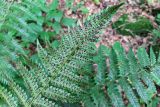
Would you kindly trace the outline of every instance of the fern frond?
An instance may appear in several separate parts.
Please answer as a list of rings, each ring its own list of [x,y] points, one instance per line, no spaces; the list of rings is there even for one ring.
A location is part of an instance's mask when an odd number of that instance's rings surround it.
[[[96,34],[97,33],[97,29],[101,29],[105,26],[108,21],[116,11],[120,5],[116,6],[114,6],[107,9],[105,10],[107,11],[103,11],[98,15],[94,16],[90,21],[86,22],[84,28],[77,27],[69,31],[68,34],[63,37],[60,45],[56,52],[52,56],[48,56],[45,51],[41,48],[38,49],[40,58],[42,58],[41,61],[44,62],[42,66],[44,66],[46,69],[48,75],[51,76],[51,79],[56,80],[57,77],[65,78],[67,77],[70,81],[71,84],[75,84],[76,83],[75,79],[76,80],[73,75],[75,75],[76,78],[77,76],[77,80],[83,80],[83,78],[82,77],[77,75],[77,71],[81,68],[87,63],[91,61],[90,56],[91,53],[94,48],[90,45],[89,41],[91,36]],[[62,84],[66,82],[62,82],[66,79],[62,79],[64,80],[59,80]],[[100,18],[98,19],[99,21],[97,22],[92,22],[96,20],[97,21],[96,17]],[[65,74],[70,74],[73,76],[68,76]],[[48,80],[45,82],[50,83],[51,81],[49,80],[48,82]],[[108,14],[108,12],[111,12],[111,14]],[[101,25],[101,26],[98,25],[102,24]],[[81,93],[82,95],[84,94],[82,93]],[[56,87],[58,86],[53,86]],[[70,90],[71,91],[74,89]]]
[[[96,70],[97,74],[94,78],[95,81],[97,85],[101,85],[101,86],[105,84],[106,81],[104,81],[106,76],[107,71],[106,61],[105,56],[103,50],[104,47],[102,46],[100,46],[98,51],[98,55],[95,57],[94,58],[95,62],[97,65],[97,66]],[[105,70],[106,72],[104,72]]]
[[[160,67],[158,66],[156,66],[150,70],[154,71],[150,73],[152,74],[151,75],[153,79],[156,83],[156,84],[160,85],[160,79],[159,81],[160,73]]]
[[[59,106],[53,102],[45,98],[40,95],[39,95],[35,101],[33,102],[33,106],[38,107],[61,107]]]
[[[111,105],[110,106],[110,101],[107,99],[106,98],[105,94],[104,94],[102,89],[100,90],[98,86],[97,87],[93,87],[91,90],[92,97],[91,95],[92,98],[94,103],[92,106],[93,107],[94,107],[94,105],[95,103],[96,107],[110,107]],[[84,106],[87,107],[91,107],[89,106]],[[98,98],[98,99],[97,100],[97,98]],[[92,103],[91,102],[91,104],[92,104]]]
[[[131,104],[132,105],[134,106],[132,107],[140,107],[139,100],[132,89],[132,88],[126,79],[121,79],[120,81],[120,85],[121,85],[125,93]]]
[[[25,93],[25,89],[24,91],[20,86],[13,82],[11,83],[14,83],[10,85],[10,86],[12,90],[16,95],[19,100],[19,103],[22,105],[27,107],[28,106],[27,101],[29,97],[28,96],[26,92]]]
[[[149,56],[144,48],[139,48],[137,53],[139,61],[139,62],[143,68],[144,67],[151,65],[150,64]]]
[[[129,69],[130,73],[135,74],[133,73],[137,73],[139,69],[137,60],[135,56],[133,51],[131,50],[133,49],[130,49],[128,55],[127,55],[129,62]]]
[[[118,85],[117,85],[112,82],[112,84],[111,82],[108,86],[107,92],[108,90],[108,95],[111,100],[112,104],[116,107],[124,107],[124,105],[123,100],[121,96],[122,96],[119,90]]]
[[[117,78],[118,74],[118,66],[117,57],[115,52],[112,47],[110,54],[109,53],[110,63],[110,67],[109,76],[108,74],[109,79],[114,80]]]
[[[156,62],[156,57],[154,53],[152,48],[150,48],[150,58],[151,66],[153,66]]]
[[[104,89],[102,94],[106,95],[106,100],[111,100],[111,105],[115,106],[116,107],[123,107],[126,105],[130,105],[134,107],[140,107],[142,103],[143,104],[148,104],[157,93],[156,84],[159,85],[160,83],[160,78],[159,80],[160,74],[160,66],[158,61],[151,47],[150,52],[150,58],[149,56],[145,49],[141,47],[139,48],[137,54],[137,58],[136,56],[131,49],[127,54],[119,42],[115,43],[111,49],[111,50],[112,51],[108,50],[110,53],[109,58],[110,62],[108,67],[108,65],[105,66],[108,68],[101,70],[97,70],[95,76],[95,77],[99,76],[99,73],[103,74],[106,73],[106,69],[108,69],[108,73],[110,74],[105,77],[101,79],[104,79],[101,81],[106,81],[106,83],[102,86],[98,86],[100,87],[96,90]],[[101,61],[106,60],[106,57],[100,53],[96,56],[101,56]],[[90,96],[96,99],[94,94],[91,93]],[[102,64],[97,62],[97,66],[102,66],[100,65]],[[92,86],[94,87],[93,88],[99,85],[96,84]],[[125,103],[126,98],[129,103]],[[95,84],[98,81],[94,80]],[[95,106],[98,107],[96,103],[95,102]],[[103,62],[104,65],[107,62]],[[98,101],[97,99],[96,101],[92,101],[94,102]],[[103,88],[104,87],[105,87],[107,88]],[[100,92],[99,95],[101,94]]]
[[[142,82],[140,80],[137,75],[133,75],[130,77],[130,81],[132,81],[132,86],[135,87],[136,90],[138,94],[145,103],[146,103],[150,100],[149,95],[149,93],[148,93],[146,88]]]
[[[10,91],[9,91],[5,88],[6,87],[0,86],[0,97],[5,100],[5,102],[8,106],[13,107],[17,107],[18,106],[18,102]]]
[[[0,0],[0,4],[1,2],[0,7],[1,8],[0,15],[1,13],[0,20],[0,30],[5,21],[7,16],[10,12],[10,8],[11,8],[13,2],[11,2],[9,3],[4,0]]]
[[[38,49],[37,47],[39,59],[36,63],[37,64],[33,64],[33,67],[27,67],[29,68],[24,67],[21,63],[16,65],[18,73],[15,75],[21,80],[17,81],[13,78],[7,78],[10,83],[6,85],[6,89],[10,88],[8,92],[14,95],[18,105],[14,105],[14,107],[24,106],[25,107],[40,106],[44,107],[46,106],[53,107],[58,104],[53,102],[77,103],[81,102],[84,97],[88,96],[87,91],[89,87],[89,80],[79,73],[85,65],[92,63],[92,56],[95,52],[96,47],[93,44],[94,42],[92,38],[96,34],[103,28],[107,26],[112,17],[118,9],[122,4],[110,7],[97,15],[93,17],[85,23],[83,29],[79,26],[72,29],[65,35],[62,38],[61,43],[55,52],[55,53],[51,54],[45,50],[38,43]],[[32,20],[36,20],[36,17],[31,15],[33,13],[25,8],[24,4],[20,4],[20,8],[18,3],[11,8],[14,9],[20,10],[27,14],[26,18],[31,18]],[[25,22],[18,18],[15,21],[23,23],[21,24],[23,25],[13,26],[10,27],[14,29],[20,33],[26,34],[26,36],[30,36],[27,31],[28,29],[20,29],[27,25]],[[8,99],[5,95],[2,99]],[[10,23],[6,24],[6,25],[10,26]],[[8,102],[8,106],[12,106]]]
[[[157,61],[160,62],[160,51],[158,57]]]
[[[11,62],[16,61],[16,59],[19,57],[15,54],[17,53],[23,55],[21,54],[25,55],[23,50],[21,46],[19,45],[18,44],[14,39],[13,41],[10,37],[10,36],[9,32],[8,34],[4,33],[0,33],[0,49],[1,47],[0,54],[0,61],[1,59],[0,66],[0,83],[4,84],[8,84],[8,79],[7,81],[6,77],[9,78],[14,78],[14,77],[16,73],[15,71],[16,71],[12,65]]]
[[[125,56],[124,50],[120,44],[120,42],[119,44],[118,42],[114,44],[113,48],[115,51],[117,55],[118,67],[120,72],[119,73],[120,76],[127,75],[127,72],[129,68],[127,67],[129,67],[128,64],[128,60],[126,58],[126,54]]]

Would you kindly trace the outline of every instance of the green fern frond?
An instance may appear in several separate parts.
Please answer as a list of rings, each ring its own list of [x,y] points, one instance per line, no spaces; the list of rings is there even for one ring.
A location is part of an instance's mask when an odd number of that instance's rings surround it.
[[[42,65],[46,68],[47,68],[48,74],[52,76],[51,77],[56,79],[57,76],[62,76],[61,78],[65,78],[64,75],[66,73],[76,75],[78,76],[74,76],[82,79],[77,79],[79,80],[83,79],[76,74],[76,71],[82,67],[84,65],[90,61],[90,50],[92,50],[92,47],[87,43],[90,36],[94,35],[97,33],[97,30],[95,30],[95,26],[93,20],[90,21],[92,22],[86,22],[85,24],[85,28],[82,28],[82,29],[79,27],[75,28],[67,33],[69,34],[65,36],[64,36],[58,50],[51,56],[47,56],[47,58],[43,57],[42,62],[46,62]],[[112,15],[104,17],[103,15],[104,15],[110,11],[117,6],[113,7],[112,7],[101,13],[100,16],[102,16],[101,20],[100,18],[99,21],[101,23],[97,23],[97,25],[104,23],[104,21],[110,17],[112,16]],[[74,82],[75,80],[72,75],[69,81],[73,81]],[[96,16],[92,18],[95,19],[98,17]],[[99,26],[99,29],[103,27],[104,26]],[[40,52],[44,50],[39,50],[39,53],[42,53]],[[113,15],[115,10],[112,11]],[[87,33],[85,32],[86,30],[87,32]],[[92,35],[90,33],[92,32]],[[40,54],[43,55],[43,54],[44,53]],[[61,74],[64,73],[64,74],[63,75]],[[96,28],[98,29],[97,26]],[[45,53],[44,55],[46,56]],[[63,81],[62,79],[61,82]],[[89,31],[90,29],[91,31]],[[94,30],[91,30],[92,29]],[[74,35],[76,36],[73,36]],[[73,40],[70,40],[71,39]]]
[[[110,100],[106,99],[106,98],[105,94],[104,94],[102,89],[99,89],[98,85],[97,87],[92,88],[91,91],[92,96],[90,97],[92,97],[94,104],[93,103],[92,107],[95,107],[94,106],[95,103],[96,107],[110,107],[111,105],[110,104]],[[90,107],[92,106],[84,106],[86,107]],[[98,98],[98,99],[97,100],[97,98]]]
[[[109,75],[109,79],[114,80],[117,78],[118,74],[118,68],[117,64],[118,66],[117,57],[115,51],[113,49],[112,47],[110,54],[109,53],[110,63],[110,69],[108,77]]]
[[[118,42],[114,44],[113,48],[115,51],[117,55],[118,67],[120,72],[119,73],[120,77],[121,76],[127,75],[128,72],[127,72],[129,68],[127,67],[129,67],[128,64],[128,59],[127,61],[126,56],[124,50],[120,44],[120,42],[119,44]]]
[[[12,38],[12,34],[15,32],[8,31],[10,32],[4,31],[3,32],[3,27],[5,24],[7,20],[8,15],[11,13],[11,7],[15,4],[12,2],[8,2],[4,0],[0,0],[0,9],[1,7],[0,14],[1,14],[0,17],[0,49],[1,47],[0,54],[0,61],[1,59],[0,66],[0,83],[4,85],[10,84],[9,83],[8,79],[5,78],[14,78],[14,77],[16,73],[14,68],[11,63],[11,62],[16,60],[19,57],[16,54],[16,53],[25,55],[23,50],[19,44],[18,46],[18,43],[14,40]]]
[[[131,104],[132,105],[134,106],[132,107],[140,107],[139,100],[135,94],[134,91],[130,85],[127,80],[123,79],[120,80],[120,85],[121,85],[127,97]]]
[[[156,62],[156,57],[154,53],[152,48],[150,48],[150,58],[151,66],[153,66]]]
[[[150,65],[150,61],[149,56],[144,48],[139,48],[137,53],[139,61],[139,62],[143,68],[144,67],[145,67]]]
[[[134,107],[140,107],[143,103],[148,104],[157,93],[156,84],[159,85],[160,83],[160,78],[159,80],[160,74],[160,66],[158,61],[151,47],[150,50],[150,55],[146,52],[144,48],[141,47],[138,49],[137,56],[133,53],[132,49],[127,53],[125,52],[123,48],[119,42],[116,42],[111,49],[111,52],[109,49],[110,55],[108,56],[110,61],[109,65],[105,65],[106,68],[102,70],[97,70],[95,76],[95,77],[99,76],[100,73],[103,74],[107,72],[109,75],[104,76],[101,81],[106,81],[104,85],[103,86],[99,86],[96,90],[102,90],[103,95],[106,95],[105,99],[109,101],[111,101],[110,104],[116,107],[123,107],[127,105],[130,105]],[[98,97],[96,97],[97,95],[90,93],[91,98],[94,98],[93,103],[98,101]],[[100,53],[95,57],[99,56],[102,58],[101,61],[107,60],[105,59],[108,58]],[[94,80],[95,84],[94,86],[93,84],[93,88],[97,86],[97,80]],[[102,64],[97,62],[97,66],[101,66]],[[102,94],[98,92],[96,94],[100,95]],[[107,63],[103,61],[103,65]],[[95,103],[95,107],[98,107],[96,103]],[[128,103],[124,102],[126,101],[130,101]],[[97,98],[97,100],[95,101],[94,100]]]
[[[130,49],[128,55],[127,55],[129,62],[129,69],[130,73],[135,74],[133,73],[137,73],[139,69],[138,64],[138,63],[135,56],[133,51],[131,50],[133,49]]]
[[[4,0],[0,0],[0,9],[1,7],[0,14],[1,14],[0,19],[0,30],[5,21],[7,16],[10,12],[10,9],[13,3],[14,2],[11,2],[9,3]]]
[[[79,26],[72,29],[65,35],[63,36],[60,44],[55,53],[51,54],[47,51],[42,48],[38,42],[38,49],[37,47],[39,59],[33,66],[26,68],[20,63],[16,65],[17,71],[16,75],[16,79],[6,77],[9,82],[3,89],[0,93],[5,96],[2,97],[8,106],[21,107],[30,107],[34,106],[51,107],[57,106],[58,102],[74,103],[81,102],[83,98],[88,96],[87,91],[89,88],[89,80],[79,73],[80,69],[81,71],[85,65],[92,63],[92,55],[96,52],[93,43],[92,39],[95,34],[99,33],[99,29],[100,30],[108,25],[112,17],[118,9],[122,4],[110,7],[97,15],[92,17],[85,23],[83,29]],[[18,17],[16,20],[22,23],[19,27],[11,26],[11,28],[16,29],[19,33],[23,33],[27,35],[26,29],[22,29],[20,28],[26,26],[24,21],[23,23]],[[23,9],[26,7],[18,7],[17,8],[18,4],[11,9],[17,9],[22,11],[35,21],[36,19],[32,15],[29,10]],[[11,103],[8,104],[5,100],[10,101],[8,94],[12,97],[13,94],[16,102],[15,106]],[[3,93],[3,90],[7,90],[7,94]],[[19,77],[19,81],[15,80]]]
[[[5,100],[5,102],[8,106],[13,107],[17,107],[18,106],[18,102],[10,91],[8,91],[5,87],[1,86],[0,87],[0,94],[1,96],[0,97]]]
[[[123,100],[121,96],[122,96],[119,89],[118,85],[113,83],[112,81],[108,86],[108,90],[107,88],[109,98],[111,99],[112,104],[116,107],[124,107],[124,105]]]
[[[9,32],[7,33],[0,33],[0,49],[1,47],[0,54],[0,61],[1,59],[0,66],[0,83],[4,84],[8,84],[8,79],[7,81],[6,77],[9,78],[15,78],[13,77],[17,74],[16,73],[15,71],[16,71],[12,65],[11,62],[16,61],[18,57],[16,54],[17,52],[20,56],[21,53],[21,55],[25,55],[25,54],[21,46],[19,45],[18,44],[15,40],[13,40],[10,33]]]
[[[107,48],[104,46],[100,46],[98,52],[98,54],[95,58],[94,56],[94,60],[97,65],[96,69],[95,67],[97,75],[94,77],[94,79],[97,85],[99,85],[103,86],[105,83],[106,82],[105,79],[107,73],[107,68],[106,64],[105,53],[103,51],[104,48]],[[105,70],[106,72],[104,72]]]
[[[61,107],[59,106],[52,101],[47,99],[44,97],[43,98],[40,94],[40,96],[38,96],[36,100],[33,102],[33,106],[38,107],[36,106],[41,107]]]

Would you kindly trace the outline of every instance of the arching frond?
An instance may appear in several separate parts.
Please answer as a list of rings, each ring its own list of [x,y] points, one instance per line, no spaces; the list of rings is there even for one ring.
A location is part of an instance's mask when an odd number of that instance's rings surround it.
[[[119,42],[116,42],[112,47],[111,51],[107,50],[111,53],[107,56],[103,55],[105,54],[98,53],[98,55],[101,59],[98,60],[102,62],[100,63],[96,61],[95,61],[97,64],[97,68],[100,67],[103,65],[105,65],[105,69],[97,69],[97,70],[95,77],[101,78],[98,80],[104,81],[102,85],[97,85],[97,79],[98,78],[94,78],[95,84],[93,87],[99,86],[95,92],[100,96],[102,92],[105,96],[105,99],[102,99],[103,101],[108,100],[110,104],[116,107],[123,107],[126,105],[130,105],[134,107],[140,107],[142,103],[143,104],[149,104],[152,99],[157,93],[156,84],[159,85],[160,81],[160,74],[159,76],[160,70],[160,64],[153,51],[151,47],[150,50],[150,54],[149,56],[145,49],[141,47],[138,49],[137,56],[133,53],[132,49],[127,53],[125,52],[123,48]],[[93,102],[97,102],[98,98],[94,95],[96,94],[91,93],[91,98],[93,97],[94,98]],[[108,56],[109,60],[109,65],[107,65],[106,61],[105,61]],[[102,53],[104,49],[101,48],[101,46],[100,46],[100,50]],[[101,93],[97,92],[97,90],[101,90]],[[98,107],[97,105],[99,104],[95,103],[95,106]],[[105,74],[109,74],[104,77],[104,73]],[[103,75],[99,76],[99,74],[103,74]],[[128,100],[128,103],[124,102]]]
[[[114,6],[108,8],[86,21],[83,28],[79,26],[71,29],[67,34],[63,36],[59,46],[56,51],[52,54],[44,49],[38,44],[37,48],[38,52],[39,60],[38,59],[35,66],[33,63],[33,67],[25,67],[20,63],[16,65],[17,70],[16,75],[16,79],[9,76],[4,79],[8,79],[8,84],[5,86],[2,85],[3,88],[1,89],[2,101],[9,106],[20,107],[51,107],[61,105],[61,103],[78,103],[82,101],[83,97],[88,96],[87,89],[88,89],[89,81],[85,76],[79,74],[79,71],[83,69],[86,64],[90,64],[92,61],[92,55],[96,52],[93,39],[96,34],[102,29],[108,25],[112,17],[118,9],[122,4]],[[16,26],[13,26],[9,23],[3,26],[11,26],[10,28],[15,30],[22,34],[22,33],[27,36],[31,36],[25,31],[33,32],[27,25],[21,18],[17,16],[13,21],[19,22],[20,25]],[[26,9],[23,3],[21,5],[17,4],[12,7],[13,10],[22,11],[19,15],[26,14],[26,18],[32,19],[34,22],[38,18],[30,11]],[[16,82],[17,77],[20,79]],[[15,99],[16,102],[11,102]],[[20,29],[24,27],[27,29]],[[11,17],[15,17],[12,14]],[[5,102],[9,100],[10,102]],[[14,95],[14,98],[11,96]],[[10,21],[10,19],[7,20]],[[38,8],[39,4],[37,7]]]

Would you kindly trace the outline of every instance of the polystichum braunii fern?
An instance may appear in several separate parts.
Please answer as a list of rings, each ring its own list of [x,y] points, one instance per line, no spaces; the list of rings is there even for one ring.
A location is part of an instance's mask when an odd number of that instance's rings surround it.
[[[9,14],[11,5],[12,5],[12,2],[8,3],[3,0],[0,0],[0,9],[1,7],[0,14],[0,83],[5,84],[9,83],[8,82],[8,81],[5,77],[5,76],[9,77],[13,77],[14,75],[14,71],[15,71],[11,64],[10,63],[10,62],[15,61],[18,56],[15,54],[18,52],[22,54],[24,54],[24,52],[20,45],[16,42],[18,41],[12,39],[12,35],[11,34],[13,33],[9,32],[2,32],[1,29],[4,24],[6,20],[6,16]]]
[[[82,101],[83,97],[88,95],[86,88],[87,88],[89,83],[88,79],[84,76],[79,74],[78,70],[79,71],[87,64],[91,63],[91,56],[94,52],[93,37],[95,34],[99,33],[101,29],[107,26],[112,17],[118,9],[122,4],[113,6],[106,9],[97,15],[92,17],[84,23],[84,27],[82,28],[78,26],[70,30],[66,35],[62,37],[61,44],[55,52],[50,54],[50,52],[45,50],[41,47],[38,42],[38,49],[37,47],[39,58],[40,59],[37,63],[38,67],[33,66],[28,68],[25,67],[20,63],[16,65],[17,71],[14,77],[5,76],[5,78],[8,82],[8,84],[0,84],[0,90],[1,106],[18,107],[56,107],[62,104],[60,102],[66,102],[73,103]],[[4,76],[6,74],[3,72]]]
[[[96,69],[96,74],[94,77],[94,82],[93,87],[90,91],[91,101],[93,100],[93,103],[90,102],[88,106],[92,106],[94,105],[97,107],[105,107],[109,106],[122,107],[129,105],[135,107],[139,107],[143,104],[145,104],[148,106],[152,106],[154,105],[151,105],[152,98],[154,98],[157,96],[157,92],[156,85],[160,85],[160,53],[158,58],[157,59],[151,47],[150,49],[149,56],[147,53],[145,49],[141,47],[137,50],[137,55],[135,56],[131,48],[128,53],[125,52],[123,48],[120,44],[119,42],[118,42],[113,45],[111,49],[107,48],[104,46],[100,46],[99,48],[98,55],[94,57],[95,62],[97,65],[95,71]],[[159,105],[158,104],[157,102],[154,106],[155,106]]]

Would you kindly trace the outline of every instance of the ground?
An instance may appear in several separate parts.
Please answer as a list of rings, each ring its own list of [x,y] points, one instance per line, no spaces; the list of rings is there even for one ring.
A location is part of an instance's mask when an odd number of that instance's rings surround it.
[[[110,46],[116,41],[120,41],[124,48],[125,48],[127,52],[131,46],[136,53],[137,47],[144,45],[142,46],[146,47],[146,48],[152,44],[153,43],[149,40],[152,38],[152,34],[146,34],[146,37],[134,36],[126,36],[118,34],[111,26],[110,26],[106,28],[101,35],[98,35],[102,38],[101,41],[96,44],[97,48],[100,44],[102,44],[106,46]],[[81,9],[77,9],[76,13],[73,12],[72,9],[65,8],[67,7],[65,5],[66,1],[64,0],[60,0],[59,7],[62,10],[64,10],[66,16],[74,18],[78,20],[78,22],[77,23],[83,26],[83,24],[82,24],[86,18],[87,17],[90,15],[97,13],[103,9],[111,5],[115,5],[123,1],[124,0],[100,0],[100,2],[92,2],[95,1],[97,0],[72,0],[74,1],[73,6],[77,6],[80,2],[83,2],[83,6],[87,8],[88,9],[88,13],[86,14],[82,14]],[[141,5],[140,4],[140,0],[126,0],[125,3],[125,5],[120,9],[116,15],[116,16],[113,17],[112,22],[115,22],[121,15],[125,14],[129,14],[130,20],[134,20],[133,15],[142,16],[147,17],[152,23],[155,28],[157,28],[157,24],[153,21],[156,19],[154,19],[155,17],[151,15],[153,7],[154,8],[159,8],[160,10],[160,2],[159,4],[157,0],[152,0],[152,3],[149,4],[145,3]],[[51,0],[47,0],[48,3],[50,3],[53,1]]]

